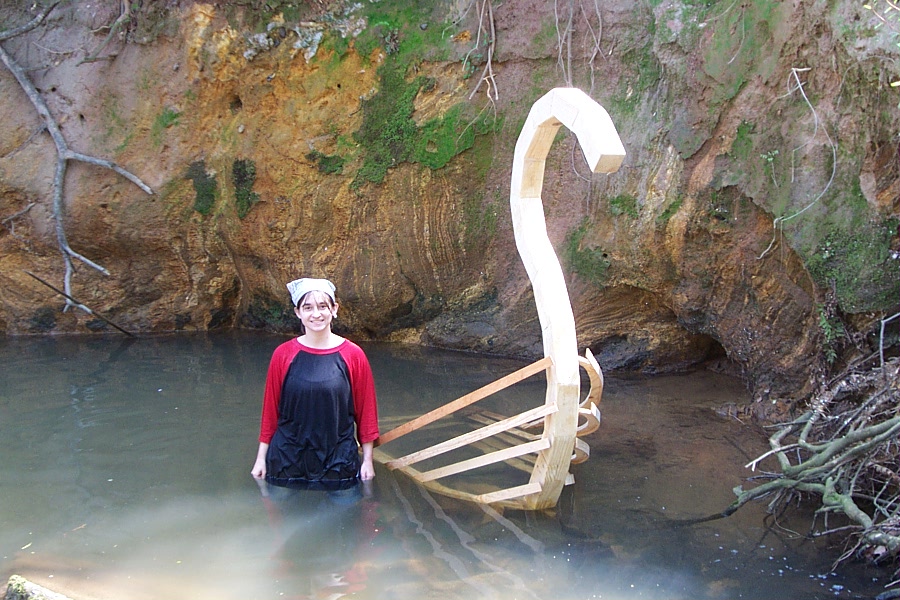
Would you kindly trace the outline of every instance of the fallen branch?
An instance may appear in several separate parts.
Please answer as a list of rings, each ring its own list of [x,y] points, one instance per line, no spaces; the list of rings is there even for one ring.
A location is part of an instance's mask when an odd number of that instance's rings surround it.
[[[89,314],[102,320],[123,333],[133,338],[134,334],[128,331],[103,315],[91,309],[56,287],[39,277],[28,271],[23,271],[28,275],[67,299],[67,301]]]
[[[724,512],[705,519],[729,516],[749,502],[774,495],[768,510],[775,514],[801,492],[820,497],[822,503],[817,513],[840,513],[853,524],[850,528],[831,529],[827,532],[848,531],[855,540],[852,551],[845,553],[838,562],[864,550],[870,556],[896,559],[900,554],[900,467],[898,449],[900,443],[900,359],[894,358],[883,365],[871,365],[865,372],[845,372],[826,389],[817,394],[801,417],[778,427],[769,440],[771,449],[746,465],[755,470],[764,459],[775,457],[779,468],[764,475],[767,481],[750,489],[735,488],[736,499]]]

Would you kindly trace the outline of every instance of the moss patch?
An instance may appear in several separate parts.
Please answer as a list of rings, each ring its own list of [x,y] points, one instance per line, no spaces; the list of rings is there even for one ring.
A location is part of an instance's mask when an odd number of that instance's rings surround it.
[[[377,2],[363,3],[361,10],[369,22],[369,27],[362,31],[354,43],[357,51],[363,56],[369,56],[376,47],[382,47],[387,54],[396,56],[401,62],[407,63],[418,60],[442,61],[449,59],[453,52],[451,40],[452,34],[445,35],[447,26],[443,14],[444,6],[441,2],[423,1],[411,2],[407,0],[381,0]]]
[[[746,121],[742,121],[737,128],[735,138],[731,147],[730,153],[737,161],[746,162],[750,159],[753,146],[753,141],[751,137],[755,128],[754,124]]]
[[[307,159],[315,163],[319,172],[325,174],[342,174],[345,159],[339,155],[327,155],[318,151],[314,150],[306,155]]]
[[[215,203],[218,193],[217,181],[215,175],[207,172],[205,162],[203,161],[197,161],[190,165],[185,177],[192,180],[195,193],[194,210],[204,215],[208,215],[211,211]]]
[[[625,194],[621,194],[614,197],[609,200],[610,210],[614,216],[626,215],[636,220],[639,216],[639,209],[636,197]]]
[[[679,196],[669,204],[666,207],[660,215],[656,219],[656,223],[664,228],[668,222],[679,210],[683,203],[683,197]]]
[[[477,135],[483,135],[493,130],[493,121],[482,116],[477,117],[471,121],[465,118],[463,104],[458,104],[450,109],[442,118],[431,119],[420,128],[417,133],[413,158],[415,162],[423,164],[433,169],[438,169],[446,165],[452,158],[473,146]]]
[[[898,231],[898,219],[893,218],[877,223],[867,223],[851,229],[833,229],[818,246],[815,253],[808,258],[807,265],[811,275],[819,286],[828,288],[833,284],[840,309],[849,313],[884,310],[888,311],[896,309],[897,291],[900,287],[900,274],[897,270],[895,261],[891,259],[891,244]]]
[[[288,302],[280,301],[266,295],[254,295],[251,299],[247,310],[241,317],[240,322],[241,326],[257,329],[267,329],[277,331],[299,331],[300,324]]]
[[[424,83],[424,77],[418,77],[408,84],[405,80],[405,66],[395,61],[388,61],[379,69],[380,89],[374,96],[363,103],[363,122],[359,130],[354,133],[354,138],[363,148],[363,164],[357,173],[351,187],[358,188],[366,182],[381,183],[389,168],[409,159],[418,128],[412,118],[414,98]]]
[[[56,325],[56,317],[57,311],[50,307],[45,306],[37,309],[32,315],[29,321],[29,330],[36,333],[46,333],[52,331]]]
[[[151,142],[154,147],[158,147],[162,142],[162,136],[166,129],[178,125],[181,113],[170,108],[165,108],[154,120],[151,126]]]
[[[766,80],[776,66],[769,56],[777,56],[777,42],[773,31],[784,19],[780,11],[785,9],[776,0],[752,0],[742,4],[739,10],[729,10],[713,22],[715,28],[710,43],[703,56],[703,70],[709,77],[714,96],[709,103],[710,112],[716,112],[722,104],[734,98],[748,80],[758,73]]]
[[[601,248],[592,248],[584,246],[584,237],[591,228],[591,221],[586,217],[578,227],[568,233],[566,237],[564,252],[564,257],[571,270],[583,278],[599,286],[603,286],[608,278],[608,272],[611,262],[607,253]]]
[[[382,183],[388,169],[404,162],[421,163],[433,169],[442,168],[455,156],[472,147],[476,136],[494,130],[494,120],[482,117],[466,119],[463,103],[453,107],[442,117],[431,119],[420,128],[413,119],[415,97],[423,89],[427,91],[435,82],[421,75],[407,82],[405,63],[399,60],[388,60],[379,70],[380,83],[379,90],[374,96],[363,102],[363,124],[352,136],[361,145],[363,162],[350,187],[356,190],[367,182]]]
[[[239,218],[243,219],[247,215],[254,204],[259,201],[259,195],[252,191],[256,178],[256,169],[255,165],[251,160],[245,159],[238,159],[233,162],[232,173],[232,177],[235,190],[235,202]]]

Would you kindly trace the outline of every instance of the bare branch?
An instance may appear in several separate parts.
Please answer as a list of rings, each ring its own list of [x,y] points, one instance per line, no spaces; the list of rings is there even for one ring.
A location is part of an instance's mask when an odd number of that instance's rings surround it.
[[[93,54],[82,59],[76,66],[86,63],[114,59],[115,55],[100,57],[99,54],[104,50],[122,26],[130,22],[131,16],[129,0],[120,0],[121,11],[120,15],[110,28],[107,36],[98,49]]]
[[[46,7],[28,23],[19,27],[6,31],[0,33],[0,42],[4,41],[31,31],[41,24],[47,16],[60,2],[54,2]]]
[[[74,306],[85,310],[84,306],[71,300],[71,278],[74,272],[73,258],[109,276],[107,269],[72,249],[67,240],[64,223],[64,182],[69,160],[76,160],[104,167],[118,173],[139,187],[148,194],[153,194],[152,189],[144,183],[136,176],[111,161],[82,154],[70,149],[55,119],[40,94],[27,75],[25,71],[0,44],[0,60],[13,75],[40,117],[56,148],[57,158],[52,191],[52,205],[58,243],[65,265],[64,290],[67,300],[66,308]],[[39,25],[56,4],[54,3],[26,25],[0,35],[0,41],[30,31]]]

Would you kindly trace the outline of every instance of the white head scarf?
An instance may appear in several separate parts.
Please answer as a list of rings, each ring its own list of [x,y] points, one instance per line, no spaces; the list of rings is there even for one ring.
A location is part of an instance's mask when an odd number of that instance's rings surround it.
[[[292,302],[295,307],[302,297],[310,291],[320,291],[326,294],[336,303],[335,292],[335,287],[333,283],[326,279],[301,278],[290,282],[286,286],[291,296]]]

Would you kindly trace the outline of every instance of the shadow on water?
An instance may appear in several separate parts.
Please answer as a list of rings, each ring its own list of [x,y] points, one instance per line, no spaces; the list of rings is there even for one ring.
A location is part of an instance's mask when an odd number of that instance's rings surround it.
[[[841,550],[805,539],[808,515],[773,520],[760,504],[748,506],[727,519],[700,521],[726,507],[747,473],[742,466],[766,448],[759,432],[716,416],[714,407],[746,399],[741,383],[712,373],[645,379],[607,378],[601,429],[588,437],[592,459],[572,468],[577,484],[566,488],[556,509],[542,512],[498,511],[434,495],[380,466],[372,484],[343,495],[261,488],[248,476],[256,446],[261,392],[269,356],[282,337],[234,331],[226,334],[167,337],[7,339],[0,341],[0,457],[0,577],[16,573],[75,598],[130,600],[169,598],[389,598],[393,599],[758,598],[869,598],[884,590],[883,574],[853,565],[832,574],[831,563]],[[368,344],[380,400],[382,431],[464,394],[522,366],[519,361],[393,345]],[[492,410],[508,412],[543,402],[544,382],[535,377],[492,399]]]

